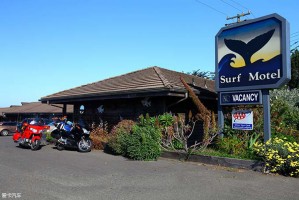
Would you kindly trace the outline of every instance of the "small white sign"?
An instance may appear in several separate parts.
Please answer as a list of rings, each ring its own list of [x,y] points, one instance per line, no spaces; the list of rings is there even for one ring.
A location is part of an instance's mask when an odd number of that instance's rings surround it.
[[[250,110],[233,110],[232,113],[232,127],[233,129],[244,130],[253,130],[253,112]]]

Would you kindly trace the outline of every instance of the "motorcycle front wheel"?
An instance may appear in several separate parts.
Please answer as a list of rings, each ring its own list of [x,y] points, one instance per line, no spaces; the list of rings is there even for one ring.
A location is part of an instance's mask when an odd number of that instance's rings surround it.
[[[35,141],[31,143],[30,148],[31,146],[31,150],[35,151],[39,149],[41,143],[40,140],[35,140]]]
[[[78,143],[78,148],[79,152],[90,152],[92,147],[92,141],[89,139],[81,139]]]

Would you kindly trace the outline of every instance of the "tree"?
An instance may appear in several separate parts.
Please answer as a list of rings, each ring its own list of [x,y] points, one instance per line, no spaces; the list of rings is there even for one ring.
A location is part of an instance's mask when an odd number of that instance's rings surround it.
[[[198,70],[194,70],[191,72],[187,72],[187,74],[196,76],[212,80],[216,79],[215,78],[215,74],[214,72],[206,71],[201,71],[199,68]]]
[[[296,48],[296,50],[292,51],[291,58],[291,79],[289,83],[288,82],[288,86],[291,88],[289,89],[298,88],[299,88],[299,52]]]
[[[215,127],[211,127],[214,126],[216,126],[216,124],[211,122],[212,118],[212,112],[208,110],[198,97],[182,77],[180,77],[180,79],[187,91],[191,99],[195,105],[197,109],[197,114],[195,115],[195,119],[203,121],[204,127],[204,132],[203,139],[204,141],[209,139],[210,130],[215,131]],[[215,118],[214,119],[215,121]]]

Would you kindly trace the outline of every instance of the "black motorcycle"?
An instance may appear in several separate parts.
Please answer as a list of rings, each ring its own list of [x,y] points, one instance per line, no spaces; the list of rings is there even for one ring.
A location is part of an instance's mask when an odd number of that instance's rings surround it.
[[[92,141],[89,137],[90,133],[86,128],[84,128],[79,124],[73,124],[69,122],[60,122],[55,125],[56,128],[51,132],[52,139],[53,138],[56,140],[55,143],[56,148],[61,151],[67,148],[77,149],[80,152],[90,152],[92,147]]]

